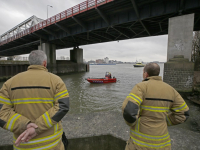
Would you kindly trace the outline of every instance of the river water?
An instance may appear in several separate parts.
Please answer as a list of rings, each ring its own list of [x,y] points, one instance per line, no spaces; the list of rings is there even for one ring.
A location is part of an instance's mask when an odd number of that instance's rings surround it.
[[[76,73],[65,75],[60,76],[63,80],[67,87],[70,97],[70,109],[69,114],[83,113],[103,111],[121,111],[121,107],[124,100],[136,83],[143,81],[142,80],[142,76],[143,68],[134,68],[132,64],[118,64],[116,65],[90,65],[90,72]],[[192,115],[186,123],[179,126],[183,128],[199,132],[200,128],[199,129],[200,124],[199,122],[200,118],[194,117],[199,115],[200,111],[200,107],[187,100],[186,102],[192,111]],[[111,72],[113,77],[114,75],[117,79],[117,83],[99,84],[91,84],[85,80],[88,77],[101,78],[105,76],[105,72]],[[160,76],[163,76],[164,63],[159,63],[161,69]],[[3,84],[3,82],[0,82],[0,88]]]
[[[84,113],[88,112],[107,111],[121,111],[121,106],[123,102],[126,97],[130,92],[134,85],[139,82],[142,81],[142,76],[143,68],[135,68],[134,69],[133,64],[119,64],[115,65],[90,65],[90,72],[73,74],[69,75],[61,76],[61,77],[64,81],[65,82],[69,92],[70,96],[71,108],[70,113]],[[116,83],[101,84],[91,84],[91,83],[84,79],[88,77],[101,78],[105,76],[105,72],[111,72],[112,76],[114,76],[118,79]],[[163,64],[161,64],[161,68],[163,68]],[[161,71],[161,74],[163,74],[163,71]]]

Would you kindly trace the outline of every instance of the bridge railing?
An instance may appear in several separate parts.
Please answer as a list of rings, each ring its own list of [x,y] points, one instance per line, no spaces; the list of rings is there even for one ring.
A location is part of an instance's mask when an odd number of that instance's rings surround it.
[[[87,0],[77,5],[62,12],[43,21],[35,25],[34,26],[24,30],[19,33],[0,42],[0,46],[5,44],[22,37],[26,35],[34,32],[41,29],[60,21],[74,16],[76,15],[84,12],[102,5],[111,2],[115,0]]]

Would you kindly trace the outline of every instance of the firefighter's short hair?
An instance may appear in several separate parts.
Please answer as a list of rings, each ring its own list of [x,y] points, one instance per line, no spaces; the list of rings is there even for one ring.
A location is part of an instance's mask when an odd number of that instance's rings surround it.
[[[31,52],[29,56],[29,61],[30,65],[42,65],[44,61],[47,61],[47,57],[45,53],[41,50],[35,50]]]
[[[147,63],[144,68],[144,72],[147,72],[149,76],[158,76],[160,73],[160,66],[156,63]]]

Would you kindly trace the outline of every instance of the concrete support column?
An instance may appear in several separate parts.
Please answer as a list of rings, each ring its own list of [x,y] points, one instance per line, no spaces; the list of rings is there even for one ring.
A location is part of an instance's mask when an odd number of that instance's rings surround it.
[[[83,49],[79,48],[75,48],[72,50],[70,50],[70,61],[77,63],[83,63]]]
[[[168,40],[168,44],[167,59],[168,62],[170,58],[171,59],[174,58],[175,55],[184,55],[184,58],[189,59],[190,62],[191,60],[192,43],[193,37],[194,18],[194,14],[191,14],[187,15],[171,18],[169,20]]]
[[[167,60],[167,63],[164,64],[164,81],[174,87],[177,91],[182,92],[190,92],[192,91],[193,81],[194,69],[194,65],[191,61],[192,42],[193,36],[194,16],[194,14],[190,14],[188,15],[187,15],[171,18],[169,20],[168,42]]]
[[[55,74],[57,73],[56,58],[56,45],[47,43],[42,43],[42,45],[37,47],[39,48],[37,49],[44,51],[46,53],[47,57],[47,67],[50,73],[51,72]]]

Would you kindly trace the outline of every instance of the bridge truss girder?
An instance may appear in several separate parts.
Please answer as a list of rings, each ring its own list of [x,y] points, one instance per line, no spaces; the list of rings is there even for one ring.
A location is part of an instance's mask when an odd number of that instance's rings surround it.
[[[43,20],[35,16],[33,16],[29,18],[24,21],[8,31],[1,35],[0,36],[0,42],[3,40],[9,39],[8,38],[13,36],[19,33],[20,32],[21,32],[27,29],[32,27],[42,21],[43,21]]]

